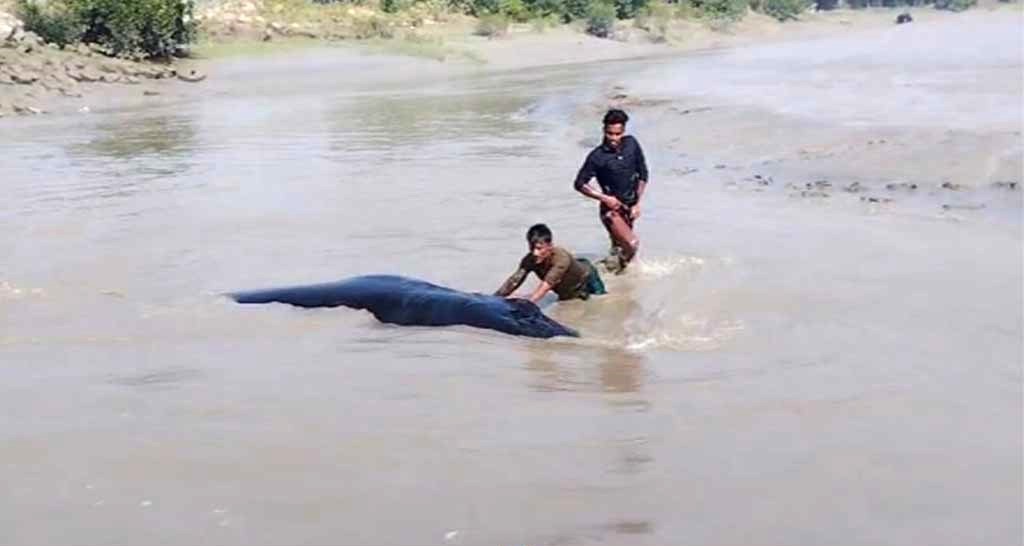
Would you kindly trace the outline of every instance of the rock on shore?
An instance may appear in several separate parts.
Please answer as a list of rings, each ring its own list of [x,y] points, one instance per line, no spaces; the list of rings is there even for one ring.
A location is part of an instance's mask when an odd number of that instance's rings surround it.
[[[184,70],[174,64],[162,64],[134,61],[110,57],[98,46],[81,44],[72,48],[63,48],[48,43],[32,32],[25,31],[23,23],[10,13],[0,11],[0,117],[15,115],[33,115],[47,112],[47,106],[60,97],[82,97],[91,92],[97,92],[110,85],[137,85],[147,80],[161,80],[176,79],[193,82],[201,81],[205,76],[194,71]]]

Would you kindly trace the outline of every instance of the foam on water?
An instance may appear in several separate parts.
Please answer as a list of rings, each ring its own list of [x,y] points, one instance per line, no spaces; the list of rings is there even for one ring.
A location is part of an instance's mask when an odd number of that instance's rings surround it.
[[[639,276],[645,279],[658,279],[674,275],[679,271],[690,273],[698,271],[706,265],[706,259],[698,256],[683,256],[679,257],[657,258],[647,258],[637,257],[633,267],[639,274]]]

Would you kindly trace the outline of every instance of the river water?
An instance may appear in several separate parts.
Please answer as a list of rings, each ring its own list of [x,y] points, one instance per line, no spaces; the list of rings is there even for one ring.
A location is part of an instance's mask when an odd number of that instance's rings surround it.
[[[764,60],[742,53],[479,74],[417,69],[418,62],[319,50],[286,58],[223,62],[218,77],[174,100],[74,116],[7,121],[0,128],[0,509],[0,544],[932,544],[1013,544],[1021,542],[1022,266],[1019,191],[990,213],[944,215],[810,204],[778,194],[745,194],[716,183],[713,169],[688,177],[670,174],[687,162],[662,137],[666,129],[639,114],[631,128],[647,149],[653,178],[640,228],[643,257],[626,275],[607,279],[611,295],[588,302],[544,304],[548,314],[583,331],[581,340],[530,340],[465,328],[431,329],[384,326],[362,311],[237,306],[219,295],[225,291],[327,281],[364,273],[403,274],[470,291],[493,291],[525,251],[524,230],[537,220],[551,224],[557,241],[580,254],[599,258],[608,247],[593,206],[570,188],[575,169],[599,134],[593,107],[601,91],[631,75],[689,74],[716,58],[734,75]],[[723,86],[716,105],[735,99],[736,86]],[[1020,98],[1019,82],[1004,106]]]

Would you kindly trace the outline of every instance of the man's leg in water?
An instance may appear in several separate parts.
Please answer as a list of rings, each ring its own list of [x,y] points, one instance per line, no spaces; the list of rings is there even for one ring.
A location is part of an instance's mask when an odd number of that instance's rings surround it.
[[[620,269],[624,269],[627,264],[634,258],[639,248],[639,241],[632,227],[632,219],[628,217],[628,213],[624,214],[618,211],[608,210],[601,210],[601,216],[602,222],[606,228],[615,246],[619,248],[621,260]]]

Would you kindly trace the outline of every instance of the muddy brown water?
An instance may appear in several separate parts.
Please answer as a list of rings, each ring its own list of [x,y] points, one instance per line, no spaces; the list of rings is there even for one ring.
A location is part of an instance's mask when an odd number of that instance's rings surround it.
[[[596,258],[608,247],[592,206],[571,191],[571,179],[595,133],[590,113],[600,92],[631,74],[686,73],[709,57],[566,67],[486,75],[417,71],[419,63],[328,52],[229,63],[189,99],[79,115],[2,122],[0,143],[0,544],[1012,544],[1021,542],[1021,244],[1019,194],[957,216],[921,209],[868,209],[854,199],[823,206],[777,193],[746,194],[718,183],[714,168],[682,177],[686,162],[664,138],[665,129],[639,111],[633,129],[647,147],[654,178],[640,225],[643,258],[627,275],[607,279],[611,295],[585,303],[546,304],[547,313],[583,331],[581,340],[536,341],[462,328],[435,329],[386,327],[360,311],[236,306],[217,295],[229,290],[331,280],[362,273],[400,273],[467,290],[492,291],[524,252],[523,230],[537,220],[551,224],[559,243]],[[718,53],[729,73],[768,77],[743,55]],[[735,90],[723,85],[714,104],[727,104]]]

